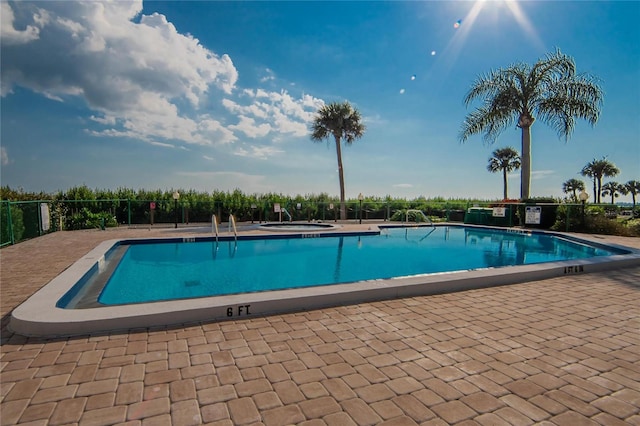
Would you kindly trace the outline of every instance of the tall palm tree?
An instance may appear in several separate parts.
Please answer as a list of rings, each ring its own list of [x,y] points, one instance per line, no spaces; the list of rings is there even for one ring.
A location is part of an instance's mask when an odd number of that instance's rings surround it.
[[[596,203],[600,203],[601,201],[600,195],[602,191],[602,177],[612,177],[618,175],[620,172],[618,168],[604,157],[601,160],[594,159],[586,165],[583,168],[580,173],[584,176],[592,177],[593,181],[594,201]]]
[[[622,191],[622,185],[614,181],[605,183],[602,187],[602,196],[611,196],[611,204],[615,204],[615,198],[619,196]]]
[[[635,210],[636,202],[636,195],[640,194],[640,181],[636,180],[631,180],[629,181],[623,185],[622,193],[626,195],[626,194],[630,194],[632,197],[632,210],[636,211]]]
[[[344,140],[347,145],[362,137],[365,131],[365,126],[361,121],[361,116],[357,109],[353,108],[348,101],[340,103],[336,102],[322,106],[317,112],[312,125],[312,130],[311,139],[316,142],[320,142],[332,135],[335,141],[337,155],[340,190],[340,214],[341,220],[346,220],[345,188],[341,148],[341,141]]]
[[[577,191],[582,191],[585,189],[585,185],[583,181],[573,178],[568,180],[563,183],[563,192],[567,194],[571,193],[571,200],[577,203],[578,199]]]
[[[466,116],[459,135],[460,140],[464,143],[472,134],[483,133],[485,141],[494,143],[500,133],[515,123],[521,130],[521,198],[528,198],[530,194],[531,164],[531,127],[536,119],[534,114],[557,131],[559,137],[564,137],[567,141],[574,130],[576,118],[586,119],[593,127],[598,119],[604,93],[595,78],[588,74],[576,74],[574,59],[557,50],[536,62],[533,66],[523,63],[515,64],[503,69],[495,70],[478,78],[472,85],[464,100],[467,106],[476,99],[482,100],[483,104]]]
[[[520,157],[515,149],[511,147],[507,147],[494,150],[491,157],[489,159],[489,163],[486,169],[493,174],[502,170],[503,176],[504,194],[503,199],[508,200],[508,183],[507,176],[509,172],[516,170],[521,167],[521,161]]]

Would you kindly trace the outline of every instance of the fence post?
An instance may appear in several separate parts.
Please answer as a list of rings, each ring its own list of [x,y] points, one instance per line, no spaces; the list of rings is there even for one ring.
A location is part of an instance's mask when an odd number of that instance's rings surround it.
[[[128,197],[127,201],[128,205],[127,209],[128,215],[128,226],[131,226],[131,201]]]
[[[12,222],[11,206],[11,202],[7,200],[7,211],[8,211],[7,215],[9,232],[11,245],[15,244],[14,236],[14,232]]]

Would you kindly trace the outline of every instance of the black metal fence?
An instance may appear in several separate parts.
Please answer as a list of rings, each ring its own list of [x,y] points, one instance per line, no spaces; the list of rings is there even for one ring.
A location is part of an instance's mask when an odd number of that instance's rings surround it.
[[[308,202],[252,202],[232,204],[220,201],[162,200],[148,200],[114,199],[110,200],[47,200],[14,202],[4,200],[0,202],[0,219],[1,247],[55,231],[126,226],[176,224],[211,223],[213,215],[221,222],[226,222],[232,213],[238,222],[319,221],[339,221],[340,203]],[[364,200],[347,202],[347,221],[423,221],[425,216],[411,213],[419,210],[432,221],[463,222],[473,224],[504,226],[517,226],[564,231],[584,230],[587,222],[591,223],[595,219],[611,222],[634,215],[630,208],[613,205],[604,205],[556,203],[476,203],[446,202],[418,200],[411,201],[397,200],[372,202]],[[610,226],[607,222],[602,222],[602,227]]]

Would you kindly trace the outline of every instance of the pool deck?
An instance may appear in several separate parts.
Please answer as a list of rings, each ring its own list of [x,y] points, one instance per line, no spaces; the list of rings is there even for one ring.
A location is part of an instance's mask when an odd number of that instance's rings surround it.
[[[159,327],[54,339],[30,338],[12,334],[6,327],[11,310],[105,239],[174,236],[194,236],[195,228],[152,228],[57,232],[0,250],[0,307],[2,315],[0,358],[0,424],[163,425],[232,425],[255,424],[361,425],[370,424],[407,425],[423,424],[506,425],[546,424],[551,425],[640,425],[640,266],[602,273],[578,274],[514,285],[431,296],[425,296],[223,322],[207,322],[175,327]],[[640,238],[596,236],[603,241],[640,249]],[[345,224],[343,230],[366,230],[370,225]]]

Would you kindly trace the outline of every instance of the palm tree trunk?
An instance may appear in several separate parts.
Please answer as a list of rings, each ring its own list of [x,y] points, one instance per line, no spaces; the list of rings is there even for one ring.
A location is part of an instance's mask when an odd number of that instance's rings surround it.
[[[531,137],[530,126],[523,126],[521,129],[522,150],[521,155],[522,164],[521,165],[521,200],[529,198],[530,194],[531,166]]]
[[[343,168],[341,152],[340,136],[334,135],[335,139],[337,156],[338,166],[339,179],[340,191],[340,216],[341,220],[346,220],[347,216],[345,198],[345,188]]]
[[[600,204],[601,202],[601,193],[602,181],[602,177],[598,177],[597,198],[597,203]]]
[[[597,179],[595,175],[593,178],[593,191],[594,195],[593,202],[597,204],[598,202],[598,198],[597,183]]]
[[[508,185],[507,174],[507,170],[505,167],[503,170],[503,177],[504,189],[503,200],[507,200],[508,198]]]

